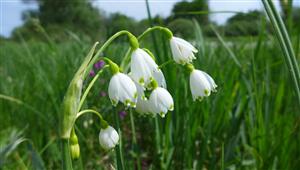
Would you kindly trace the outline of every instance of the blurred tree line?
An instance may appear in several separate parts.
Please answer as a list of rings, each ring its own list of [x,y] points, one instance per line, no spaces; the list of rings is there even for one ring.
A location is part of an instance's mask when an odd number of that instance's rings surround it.
[[[64,40],[72,35],[94,40],[106,39],[113,34],[123,29],[129,30],[135,34],[139,34],[150,26],[149,19],[144,19],[138,22],[132,18],[120,13],[113,13],[108,15],[103,11],[93,6],[91,0],[35,0],[39,8],[33,11],[27,11],[23,13],[24,25],[15,29],[12,35],[13,40],[21,37],[25,39],[33,39],[41,37],[38,33],[45,33],[53,39],[58,40]],[[211,36],[215,35],[208,25],[213,24],[221,32],[228,36],[254,36],[258,34],[263,20],[267,21],[263,12],[257,10],[246,13],[238,13],[228,19],[225,25],[219,26],[209,20],[209,11],[208,0],[192,0],[188,1],[182,1],[175,4],[171,12],[171,15],[165,18],[156,15],[152,20],[154,25],[160,25],[169,27],[175,34],[187,38],[194,38],[193,31],[194,25],[193,21],[199,22],[202,27],[204,34]],[[288,18],[290,24],[293,23],[290,27],[294,26],[299,28],[300,14],[300,8],[295,8],[292,12],[291,3],[282,3],[281,4],[283,11],[283,17]],[[32,2],[32,0],[22,0],[26,3]]]

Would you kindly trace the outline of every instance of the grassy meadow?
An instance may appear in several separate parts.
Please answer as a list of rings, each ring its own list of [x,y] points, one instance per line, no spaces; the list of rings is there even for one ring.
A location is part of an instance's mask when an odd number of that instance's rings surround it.
[[[226,38],[220,32],[218,38],[203,37],[200,25],[195,24],[191,31],[195,36],[191,41],[199,51],[194,62],[195,67],[209,73],[214,79],[218,85],[217,92],[200,102],[193,102],[189,86],[189,76],[184,67],[176,64],[169,64],[162,68],[164,74],[167,81],[167,87],[174,99],[174,111],[167,114],[165,118],[144,116],[125,108],[120,104],[113,108],[107,95],[108,84],[111,74],[106,69],[88,96],[83,108],[92,108],[102,113],[106,120],[114,127],[120,126],[122,139],[120,144],[121,152],[116,149],[110,152],[106,152],[100,147],[98,137],[100,126],[97,117],[91,114],[84,115],[76,123],[76,129],[81,151],[80,159],[73,161],[73,169],[113,169],[117,167],[116,155],[122,154],[125,169],[242,169],[297,169],[300,165],[300,111],[294,87],[275,35],[265,33],[263,27],[258,37]],[[59,122],[62,116],[60,107],[69,83],[76,71],[94,43],[89,41],[80,41],[76,36],[72,36],[69,41],[61,42],[55,42],[49,37],[44,41],[23,41],[19,42],[7,41],[0,42],[0,116],[0,144],[1,148],[0,167],[5,170],[14,169],[61,169],[62,157],[61,143],[59,139]],[[140,44],[154,52],[158,65],[166,62],[172,58],[168,42],[160,33],[155,32],[156,43],[149,36]],[[113,43],[102,55],[114,59],[119,65],[129,46],[126,40]],[[299,34],[292,34],[292,43],[299,61]],[[132,122],[134,122],[135,133],[133,138]],[[120,115],[120,111],[126,111],[126,115]],[[100,42],[99,48],[104,42]],[[85,88],[91,76],[85,84]]]

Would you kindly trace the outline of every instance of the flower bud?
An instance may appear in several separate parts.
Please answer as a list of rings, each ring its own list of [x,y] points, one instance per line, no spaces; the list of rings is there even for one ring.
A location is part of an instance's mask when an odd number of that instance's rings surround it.
[[[74,129],[72,129],[70,140],[70,151],[72,159],[78,159],[80,155],[80,147],[78,143],[78,138],[76,134],[75,133]]]
[[[70,145],[70,150],[72,159],[74,159],[74,160],[79,158],[80,156],[80,148],[79,144],[74,144],[76,145]]]

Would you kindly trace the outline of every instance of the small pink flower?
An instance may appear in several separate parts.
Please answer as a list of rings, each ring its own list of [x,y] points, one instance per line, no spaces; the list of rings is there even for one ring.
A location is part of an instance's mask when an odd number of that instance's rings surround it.
[[[104,68],[102,67],[106,64],[105,63],[103,60],[102,60],[98,61],[98,62],[94,64],[94,67],[98,70],[102,68]]]
[[[94,77],[95,75],[95,74],[94,70],[91,70],[89,74],[90,77]]]
[[[107,96],[107,93],[105,91],[101,91],[100,94],[101,97],[103,97]]]
[[[125,111],[120,111],[119,114],[120,118],[123,119],[124,119],[124,118],[127,114],[127,112]]]

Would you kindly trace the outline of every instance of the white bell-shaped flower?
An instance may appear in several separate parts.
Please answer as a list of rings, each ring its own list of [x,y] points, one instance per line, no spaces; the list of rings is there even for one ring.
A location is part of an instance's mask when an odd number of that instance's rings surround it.
[[[152,92],[150,95],[149,100],[149,104],[148,106],[151,112],[153,113],[160,114],[161,118],[162,116],[163,118],[168,111],[168,110],[171,111],[174,109],[174,104],[173,99],[169,92],[165,89],[161,87],[156,87]]]
[[[151,77],[153,77],[153,73],[156,71],[158,71],[158,66],[149,54],[143,50],[139,48],[137,48],[137,49],[133,51],[131,58],[131,72],[133,80],[137,82],[143,86],[148,84],[150,81]]]
[[[180,38],[176,37],[172,37],[170,40],[170,44],[173,57],[174,61],[179,64],[183,64],[191,63],[193,59],[197,59],[196,58],[194,55],[194,53],[197,53],[198,51],[195,47],[188,42]]]
[[[101,130],[99,134],[99,141],[101,146],[104,150],[108,150],[112,149],[117,145],[119,140],[119,136],[117,132],[113,127],[109,126],[108,125],[105,129],[101,129]]]
[[[109,93],[110,100],[112,101],[113,105],[117,105],[119,101],[123,103],[127,106],[135,107],[136,106],[137,96],[137,89],[134,83],[131,79],[130,77],[125,74],[119,72],[115,74],[114,74],[111,79],[109,83],[108,93]]]
[[[204,97],[208,97],[210,95],[211,91],[215,92],[217,86],[212,78],[206,73],[200,70],[197,70],[195,69],[191,72],[190,77],[190,87],[194,102],[195,100],[199,100],[201,101]]]

